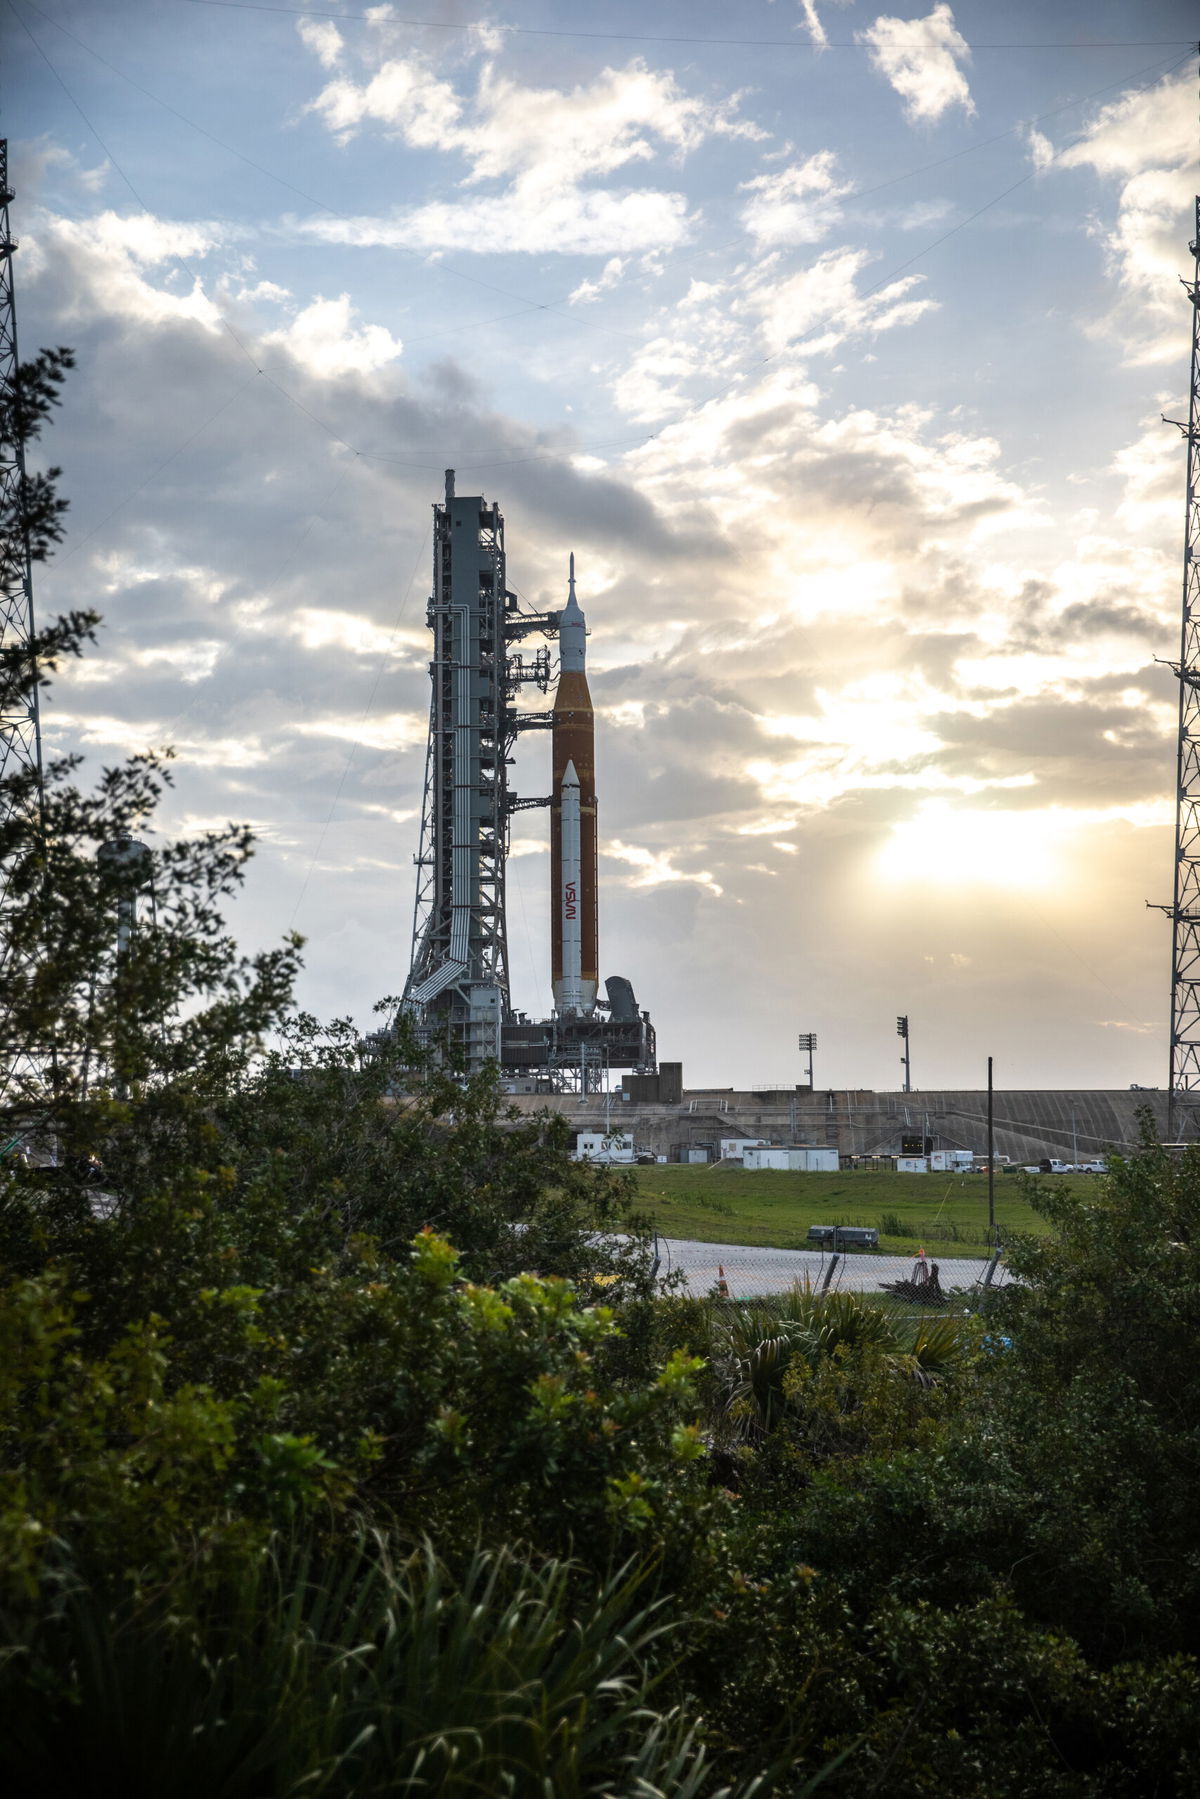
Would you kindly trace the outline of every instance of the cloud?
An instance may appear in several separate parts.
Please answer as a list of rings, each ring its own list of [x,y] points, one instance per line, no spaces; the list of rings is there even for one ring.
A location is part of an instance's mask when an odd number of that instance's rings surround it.
[[[329,82],[307,109],[319,115],[329,130],[343,142],[367,123],[381,124],[412,146],[420,148],[460,147],[462,105],[452,85],[434,76],[427,63],[418,58],[389,60],[364,84],[345,76]]]
[[[463,96],[421,57],[389,59],[363,83],[343,76],[327,84],[309,107],[343,143],[366,125],[378,125],[411,147],[461,156],[469,167],[461,185],[508,184],[487,199],[432,202],[385,220],[323,221],[308,228],[326,241],[393,243],[419,249],[494,250],[498,218],[506,251],[605,254],[671,248],[688,235],[688,205],[683,195],[643,185],[615,190],[586,184],[665,156],[677,163],[713,136],[754,140],[766,135],[739,114],[740,94],[716,100],[684,92],[671,73],[651,70],[640,58],[569,89],[523,86],[485,62],[472,94]]]
[[[970,58],[970,47],[956,28],[953,12],[945,0],[941,0],[924,19],[903,20],[885,15],[879,16],[870,28],[856,33],[856,40],[869,46],[873,63],[904,101],[909,122],[936,122],[951,106],[960,105],[968,115],[974,115],[975,107],[959,63]]]
[[[1025,141],[1034,170],[1041,175],[1053,166],[1055,158],[1054,146],[1049,138],[1032,126],[1028,126],[1025,133]]]
[[[403,344],[380,325],[353,326],[354,311],[348,294],[344,293],[335,299],[317,298],[299,313],[286,328],[265,333],[263,343],[284,345],[300,366],[318,377],[325,378],[352,373],[371,373],[398,359]]]
[[[444,321],[409,279],[401,309],[383,310],[389,272],[321,255],[322,292],[298,286],[294,232],[142,220],[111,222],[38,220],[39,273],[22,264],[22,304],[81,352],[51,448],[67,465],[77,531],[39,581],[39,605],[96,604],[107,616],[102,655],[56,682],[46,709],[47,741],[64,750],[86,737],[103,755],[170,737],[182,746],[173,818],[251,816],[270,825],[234,928],[247,943],[276,941],[301,897],[313,968],[303,998],[318,1009],[357,1010],[403,981],[408,946],[395,895],[410,883],[425,771],[427,524],[445,464],[459,463],[459,493],[484,492],[506,512],[510,581],[540,610],[559,601],[567,550],[580,552],[599,717],[604,969],[627,968],[658,1023],[661,1054],[689,1057],[689,1079],[772,1065],[762,1047],[785,980],[806,995],[805,1024],[836,1016],[848,1042],[870,1045],[880,981],[923,979],[979,983],[1008,1065],[1128,1079],[1115,1031],[1091,1032],[1092,1018],[1143,1015],[1086,995],[1024,900],[1023,821],[1060,871],[1035,899],[1097,963],[1150,992],[1161,979],[1162,945],[1141,922],[1147,863],[1170,867],[1169,831],[1152,805],[1170,783],[1174,682],[1151,662],[1177,604],[1179,441],[1151,423],[1161,397],[1143,395],[1123,446],[1096,411],[1066,488],[1056,448],[992,399],[998,377],[973,362],[970,383],[944,384],[931,306],[956,301],[948,274],[922,288],[910,276],[870,296],[875,236],[790,256],[710,258],[682,293],[631,320],[646,342],[589,332],[459,338],[441,363],[396,365],[400,342]],[[335,222],[348,241],[401,241],[424,212],[427,248],[470,213],[482,225],[526,180],[519,159],[475,181],[473,161],[412,156],[410,206],[398,220]],[[608,196],[589,243],[637,224],[617,204],[666,194],[638,182],[687,152],[641,125],[650,153],[531,199],[517,222],[528,245],[579,219],[580,196]],[[545,814],[529,812],[511,869],[509,927],[519,1005],[544,1006]],[[751,140],[729,140],[724,189],[742,204],[815,205],[795,174],[820,157],[749,166]],[[1012,884],[991,909],[982,878],[959,883],[951,865],[960,828],[971,859],[1011,845]],[[512,780],[523,796],[547,791],[545,734],[521,736]],[[953,1064],[971,1052],[976,1007],[941,1012],[937,1053]],[[577,298],[646,273],[619,241]],[[689,170],[664,228],[695,233],[702,172]],[[606,407],[613,389],[656,436],[628,451]],[[900,830],[918,869],[882,881],[876,858]],[[1075,341],[1093,398],[1113,354],[1099,339]],[[477,84],[454,74],[455,131],[478,126]],[[718,1050],[701,1049],[714,1006],[731,1022]],[[561,408],[588,394],[589,422],[575,435]],[[853,1049],[847,1072],[872,1079],[869,1051]],[[228,308],[251,358],[218,326]],[[792,183],[740,189],[770,168]],[[329,435],[396,460],[347,455]],[[1097,177],[1123,185],[1152,166]],[[254,374],[257,360],[298,403]],[[714,971],[700,1000],[693,970]]]
[[[815,46],[824,48],[828,42],[828,37],[817,11],[815,0],[799,0],[806,27]]]
[[[1137,364],[1164,362],[1177,357],[1180,332],[1178,274],[1186,253],[1195,183],[1195,85],[1191,70],[1168,75],[1145,91],[1127,94],[1101,109],[1079,140],[1059,152],[1053,166],[1059,171],[1085,167],[1120,183],[1117,218],[1111,228],[1098,228],[1119,287],[1118,300],[1100,326],[1124,342],[1126,361]]]
[[[786,274],[777,252],[721,282],[693,281],[676,305],[649,323],[651,334],[613,379],[613,399],[629,418],[646,423],[662,421],[690,405],[705,406],[708,396],[732,384],[748,369],[788,352],[810,357],[825,356],[850,339],[867,337],[914,323],[938,307],[932,297],[916,297],[924,278],[912,275],[890,282],[873,293],[861,293],[858,280],[874,258],[870,251],[845,248],[825,252],[804,269]]]
[[[87,219],[73,220],[50,214],[35,219],[31,255],[26,257],[25,270],[40,269],[44,257],[61,251],[74,278],[73,291],[60,296],[68,320],[97,308],[141,325],[160,325],[175,319],[193,321],[212,333],[221,329],[221,314],[191,264],[205,259],[217,246],[231,237],[218,225],[161,220],[148,212],[127,215],[107,211]],[[167,282],[182,274],[191,285],[155,285],[146,274],[167,263],[175,263]]]
[[[741,190],[752,196],[741,212],[742,223],[759,242],[768,245],[790,245],[817,242],[831,230],[841,216],[836,200],[852,191],[852,184],[837,179],[835,154],[822,150],[802,162],[742,183]]]
[[[617,286],[629,263],[629,257],[612,257],[606,263],[599,276],[593,280],[585,278],[568,296],[569,303],[590,302],[603,293]]]
[[[804,348],[808,354],[822,353],[837,347],[849,337],[891,329],[914,322],[938,306],[932,298],[907,298],[921,285],[923,277],[903,277],[868,295],[859,293],[858,279],[873,259],[871,251],[846,249],[824,252],[813,264],[793,275],[780,275],[774,263],[762,264],[748,287],[744,306],[759,317],[766,349],[774,355],[815,332],[820,334]]]
[[[329,20],[316,20],[302,19],[297,22],[297,31],[305,46],[313,52],[326,69],[335,67],[341,59],[344,48],[344,42],[336,24]]]
[[[679,869],[671,858],[681,851],[654,851],[644,846],[627,844],[615,838],[605,845],[604,854],[631,866],[636,871],[628,880],[628,884],[636,888],[653,887],[668,883],[694,884],[705,889],[715,897],[720,897],[723,890],[707,870],[689,872]]]
[[[621,191],[574,189],[539,195],[518,186],[499,197],[430,203],[398,216],[307,220],[295,226],[300,235],[320,242],[365,248],[383,247],[491,255],[501,246],[505,253],[610,255],[615,252],[674,248],[688,240],[691,228],[686,196],[647,188]],[[503,220],[502,244],[497,236],[499,219]]]

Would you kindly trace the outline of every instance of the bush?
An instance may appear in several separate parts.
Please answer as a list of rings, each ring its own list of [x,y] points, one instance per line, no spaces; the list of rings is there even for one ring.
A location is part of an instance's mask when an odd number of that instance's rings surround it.
[[[198,1615],[179,1616],[167,1596],[150,1606],[111,1601],[64,1570],[54,1603],[23,1637],[8,1626],[0,1714],[0,1768],[18,1791],[120,1792],[124,1799],[156,1799],[167,1790],[181,1799],[255,1799],[262,1794],[354,1793],[356,1799],[422,1791],[450,1798],[506,1793],[623,1799],[682,1799],[713,1790],[694,1723],[654,1705],[664,1645],[679,1623],[632,1566],[597,1583],[563,1561],[537,1562],[514,1550],[472,1553],[459,1576],[447,1569],[427,1543],[398,1559],[384,1538],[368,1537],[333,1554],[273,1543],[222,1585]],[[745,1783],[738,1794],[751,1799],[757,1783]]]

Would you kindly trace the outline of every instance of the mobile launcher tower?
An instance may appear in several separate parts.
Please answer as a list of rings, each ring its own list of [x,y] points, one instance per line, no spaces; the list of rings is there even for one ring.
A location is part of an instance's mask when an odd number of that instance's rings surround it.
[[[598,997],[597,838],[593,712],[586,677],[586,621],[576,599],[572,556],[568,599],[562,611],[526,612],[507,586],[503,518],[481,495],[456,496],[453,470],[446,471],[445,501],[434,506],[433,590],[427,617],[433,636],[432,691],[411,962],[402,1005],[425,1043],[452,1045],[470,1073],[494,1060],[508,1080],[525,1086],[586,1092],[604,1086],[608,1069],[656,1070],[656,1036],[647,1013],[639,1011],[630,982],[617,975],[605,981],[606,998]],[[504,884],[512,814],[545,806],[551,813],[550,949],[554,1010],[549,1020],[531,1020],[511,1007]],[[508,771],[519,734],[532,729],[552,732],[553,791],[548,797],[519,797],[508,789]],[[546,695],[554,675],[548,643],[528,654],[513,647],[535,636],[558,642],[561,666],[552,710],[517,710],[516,696],[526,684]]]

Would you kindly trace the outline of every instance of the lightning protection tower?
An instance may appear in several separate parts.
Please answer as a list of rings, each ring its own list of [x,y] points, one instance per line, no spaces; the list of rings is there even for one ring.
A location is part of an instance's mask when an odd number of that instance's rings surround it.
[[[14,813],[24,813],[40,829],[42,797],[42,754],[37,675],[34,659],[34,620],[30,545],[25,513],[26,471],[18,396],[19,366],[13,272],[14,243],[10,229],[7,141],[0,139],[0,646],[5,662],[0,697],[0,812],[5,822],[14,822]],[[11,1041],[6,1031],[0,1044],[0,1098],[37,1077],[39,1060],[32,1045]],[[15,972],[12,959],[17,956],[6,923],[10,870],[0,858],[0,985]]]
[[[1170,665],[1179,679],[1174,886],[1172,903],[1164,908],[1172,922],[1172,942],[1169,1101],[1172,1113],[1168,1134],[1175,1135],[1173,1114],[1177,1095],[1200,1091],[1200,196],[1195,201],[1194,232],[1189,248],[1194,261],[1192,281],[1182,283],[1191,306],[1191,351],[1188,420],[1175,420],[1186,442],[1186,493],[1181,636],[1178,662]]]
[[[456,496],[453,470],[446,471],[445,501],[434,506],[433,586],[427,617],[434,641],[430,717],[410,970],[403,1005],[427,1041],[449,1042],[463,1058],[469,1071],[502,1057],[502,1027],[511,1017],[505,909],[505,870],[510,814],[545,799],[522,801],[508,791],[507,768],[519,730],[551,727],[550,712],[517,712],[513,702],[520,684],[531,681],[545,693],[552,672],[549,648],[539,649],[529,661],[509,646],[534,631],[553,632],[558,616],[519,612],[517,597],[507,591],[503,517],[480,495]]]

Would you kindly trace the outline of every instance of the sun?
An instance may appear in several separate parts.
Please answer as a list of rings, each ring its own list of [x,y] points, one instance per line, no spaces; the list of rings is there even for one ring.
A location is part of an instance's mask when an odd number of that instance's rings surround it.
[[[976,885],[1014,889],[1047,888],[1064,876],[1064,849],[1076,822],[1060,808],[1020,811],[958,808],[939,798],[925,801],[915,816],[894,825],[877,858],[878,873],[890,882],[923,882],[940,887]]]

